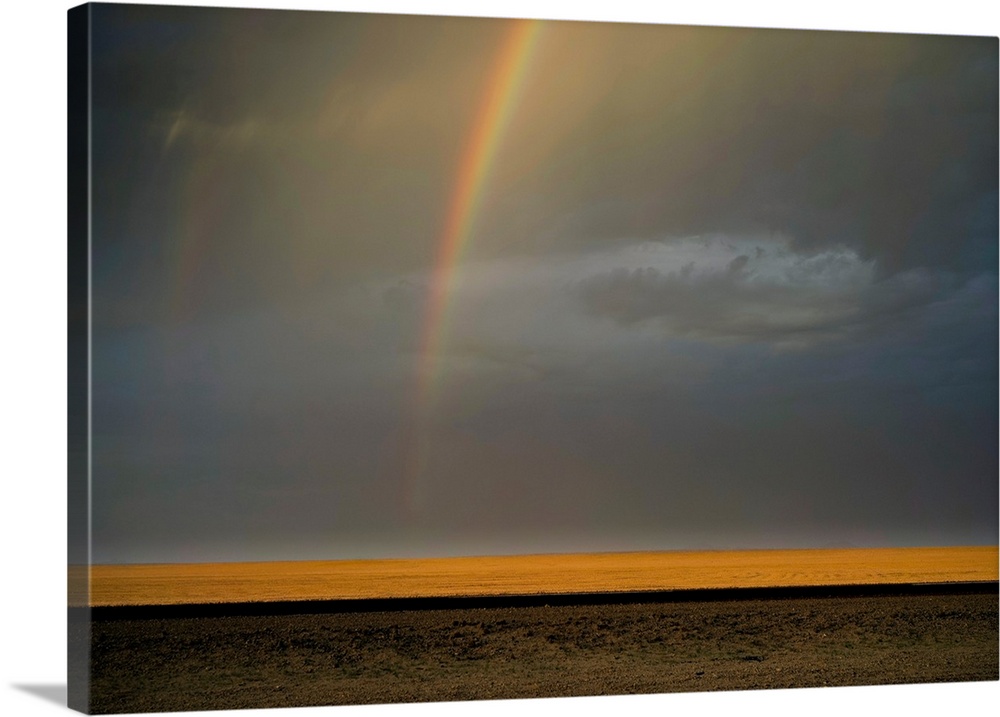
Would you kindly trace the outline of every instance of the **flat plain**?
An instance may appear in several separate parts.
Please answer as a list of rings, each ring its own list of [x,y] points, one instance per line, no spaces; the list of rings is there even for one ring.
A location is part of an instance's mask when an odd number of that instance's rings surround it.
[[[71,642],[90,646],[89,712],[113,713],[541,697],[992,680],[998,679],[998,629],[997,547],[610,554],[425,560],[134,566],[93,566],[92,621],[70,620]]]
[[[606,553],[391,560],[363,560],[134,565],[95,565],[90,569],[90,602],[93,606],[362,599],[422,597],[624,592],[711,588],[792,587],[827,585],[932,583],[992,581],[998,580],[998,546],[959,547]],[[88,604],[85,593],[70,598],[78,605]]]

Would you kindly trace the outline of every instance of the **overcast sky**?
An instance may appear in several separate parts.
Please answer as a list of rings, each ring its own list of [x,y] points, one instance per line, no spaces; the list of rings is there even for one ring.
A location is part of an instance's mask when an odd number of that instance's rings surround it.
[[[993,543],[997,536],[998,74],[997,39],[546,22],[539,28],[486,177],[452,289],[432,405],[414,411],[430,286],[464,154],[511,23],[498,20],[96,5],[93,36],[93,554],[95,562],[287,559],[604,550]]]

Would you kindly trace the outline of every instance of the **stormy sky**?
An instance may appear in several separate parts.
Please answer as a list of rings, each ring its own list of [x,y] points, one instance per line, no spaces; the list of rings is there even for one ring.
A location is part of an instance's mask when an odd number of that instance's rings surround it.
[[[429,295],[464,156],[511,20],[99,5],[93,7],[92,301],[93,557],[95,562],[309,559],[599,550],[995,544],[998,527],[997,39],[984,38],[561,22],[542,22],[478,196],[471,229],[453,278],[432,401],[415,410]]]

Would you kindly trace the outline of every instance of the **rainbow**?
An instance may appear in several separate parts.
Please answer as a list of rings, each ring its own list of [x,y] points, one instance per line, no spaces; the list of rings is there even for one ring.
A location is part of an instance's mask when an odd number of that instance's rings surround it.
[[[494,159],[511,116],[543,23],[538,20],[518,20],[513,22],[503,41],[463,152],[431,276],[429,295],[426,304],[418,351],[415,429],[421,435],[415,438],[406,503],[411,510],[419,507],[418,482],[423,469],[426,435],[422,425],[429,419],[441,373],[440,356],[446,341],[451,294],[462,251],[472,237],[474,224]]]

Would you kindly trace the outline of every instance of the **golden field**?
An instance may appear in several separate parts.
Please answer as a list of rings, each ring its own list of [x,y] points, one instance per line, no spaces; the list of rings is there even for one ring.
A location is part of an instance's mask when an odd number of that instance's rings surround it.
[[[996,581],[998,577],[998,546],[961,547],[647,552],[413,559],[131,565],[92,565],[89,604],[96,606],[455,596],[515,595],[562,593],[618,592],[674,589]],[[87,605],[86,581],[80,579],[85,567],[70,570],[71,605]]]

